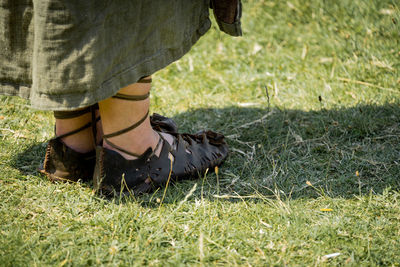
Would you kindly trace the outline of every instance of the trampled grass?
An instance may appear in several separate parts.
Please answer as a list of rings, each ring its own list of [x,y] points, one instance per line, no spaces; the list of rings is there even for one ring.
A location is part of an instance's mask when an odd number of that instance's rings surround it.
[[[230,156],[216,174],[208,174],[204,178],[169,186],[162,203],[163,189],[146,196],[106,200],[94,194],[91,186],[86,184],[52,184],[35,171],[43,159],[46,142],[54,134],[52,113],[30,110],[25,100],[1,96],[0,117],[1,143],[0,158],[0,266],[87,265],[278,265],[303,266],[307,265],[398,266],[400,261],[400,11],[397,1],[334,1],[310,0],[275,1],[249,0],[244,2],[244,37],[233,39],[213,29],[182,59],[156,74],[152,96],[152,110],[174,118],[182,131],[193,132],[208,128],[226,134],[231,150]]]

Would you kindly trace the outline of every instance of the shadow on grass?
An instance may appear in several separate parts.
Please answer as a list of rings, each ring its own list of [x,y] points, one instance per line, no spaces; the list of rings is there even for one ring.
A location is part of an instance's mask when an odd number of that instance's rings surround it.
[[[17,169],[24,175],[38,175],[38,171],[42,164],[44,159],[46,147],[47,143],[35,143],[31,144],[20,153],[19,153],[12,159],[10,164],[13,168]]]
[[[350,197],[371,192],[380,193],[386,188],[400,189],[400,105],[387,104],[383,106],[363,105],[351,108],[330,110],[310,111],[231,107],[219,109],[198,109],[179,114],[173,118],[180,127],[180,132],[192,132],[208,128],[225,134],[231,150],[230,156],[220,169],[218,177],[214,174],[209,174],[204,180],[187,181],[171,186],[167,192],[165,202],[172,203],[181,200],[197,182],[198,184],[194,195],[203,194],[205,198],[215,199],[213,195],[255,195],[270,196],[278,192],[283,196],[294,198],[305,197],[314,197],[323,194],[333,197]],[[44,156],[44,144],[34,144],[18,155],[13,161],[13,166],[26,175],[35,173]],[[162,197],[163,188],[153,196],[140,197],[145,202],[152,197]],[[313,185],[309,187],[307,180]]]

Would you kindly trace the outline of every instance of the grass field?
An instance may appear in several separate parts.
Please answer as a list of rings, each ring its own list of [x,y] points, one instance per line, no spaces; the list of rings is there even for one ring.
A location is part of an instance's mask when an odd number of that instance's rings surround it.
[[[280,1],[246,0],[244,4],[243,38],[231,38],[216,30],[216,24],[182,60],[155,74],[152,95],[152,111],[173,117],[182,131],[193,132],[208,128],[225,134],[231,150],[228,160],[217,171],[200,179],[169,186],[163,199],[163,189],[152,194],[138,197],[104,199],[95,194],[90,184],[53,184],[36,172],[43,159],[47,140],[53,136],[53,113],[30,110],[28,101],[0,96],[0,266],[70,266],[93,265],[117,266],[144,265],[157,266],[172,265],[315,266],[334,265],[357,266],[400,266],[400,4],[393,0],[349,1],[300,0]]]

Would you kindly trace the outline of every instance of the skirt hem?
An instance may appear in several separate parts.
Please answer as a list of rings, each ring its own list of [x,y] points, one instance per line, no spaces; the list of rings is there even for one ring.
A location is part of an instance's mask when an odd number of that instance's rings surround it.
[[[122,88],[137,81],[144,76],[150,75],[179,59],[188,52],[195,43],[208,31],[211,26],[211,22],[208,18],[199,29],[189,38],[185,40],[179,48],[165,49],[141,62],[132,66],[102,82],[102,84],[95,90],[67,95],[54,95],[39,93],[35,93],[34,90],[30,90],[30,86],[24,85],[0,83],[0,95],[19,96],[30,100],[32,108],[40,110],[72,110],[92,105],[110,97],[114,95]]]

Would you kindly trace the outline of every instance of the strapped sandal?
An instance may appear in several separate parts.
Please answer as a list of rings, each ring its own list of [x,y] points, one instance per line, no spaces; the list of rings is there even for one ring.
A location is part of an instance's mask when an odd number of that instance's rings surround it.
[[[138,158],[133,160],[127,160],[119,152],[99,146],[96,149],[96,165],[93,179],[95,190],[104,195],[112,195],[118,192],[130,192],[135,194],[148,192],[155,188],[166,184],[169,180],[176,181],[184,179],[195,178],[205,173],[208,169],[212,171],[224,161],[228,154],[228,148],[223,135],[211,131],[207,131],[196,134],[180,134],[176,132],[168,132],[174,139],[171,146],[159,132],[159,140],[154,150],[150,147],[141,155],[133,153],[111,142],[110,138],[123,134],[136,128],[144,122],[148,115],[148,111],[141,119],[130,126],[116,132],[104,135],[102,140],[110,146],[119,151]],[[132,101],[138,96],[124,95],[118,94],[114,97],[124,100]],[[161,147],[159,157],[154,153]]]
[[[95,150],[85,153],[81,153],[74,150],[65,145],[61,138],[67,137],[82,131],[90,127],[92,128],[94,136],[96,136],[96,127],[93,127],[100,118],[95,119],[95,106],[91,106],[77,111],[54,111],[54,117],[58,119],[66,119],[75,118],[86,114],[92,111],[92,121],[77,129],[56,137],[49,140],[46,151],[43,167],[38,170],[43,174],[46,175],[49,180],[53,181],[64,181],[77,182],[79,179],[85,182],[90,180],[90,175],[92,175],[95,163]]]
[[[83,115],[92,112],[92,121],[75,130],[56,137],[49,140],[47,147],[43,165],[39,170],[39,172],[45,175],[50,181],[59,181],[76,182],[80,180],[84,182],[90,181],[93,177],[96,155],[95,150],[86,153],[82,153],[75,151],[64,144],[62,138],[78,133],[92,126],[93,135],[96,136],[96,127],[93,127],[100,119],[95,117],[95,111],[99,108],[97,104],[80,110],[72,111],[55,111],[54,114],[55,118],[60,119],[66,119],[75,118]],[[155,113],[150,118],[151,125],[156,131],[163,132],[177,132],[177,124],[171,119]],[[140,79],[137,83],[148,83],[152,80],[147,78],[148,79]]]

